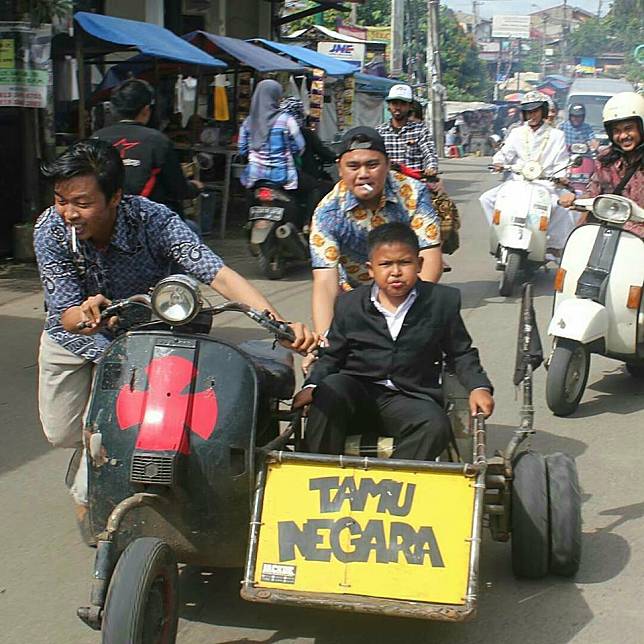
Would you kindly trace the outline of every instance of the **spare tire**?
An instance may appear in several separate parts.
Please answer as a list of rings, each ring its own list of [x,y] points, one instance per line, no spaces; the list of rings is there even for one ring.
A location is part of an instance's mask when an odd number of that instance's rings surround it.
[[[550,515],[551,550],[550,559],[550,571],[554,574],[567,577],[575,576],[579,568],[581,557],[581,527],[582,523],[581,514],[581,496],[576,467],[574,459],[565,453],[556,453],[546,457],[546,461],[548,480]]]
[[[548,572],[550,557],[550,540],[547,472],[545,458],[537,452],[527,451],[521,453],[514,459],[513,468],[511,519],[512,537],[512,568],[515,576],[524,578],[537,579],[544,577]]]

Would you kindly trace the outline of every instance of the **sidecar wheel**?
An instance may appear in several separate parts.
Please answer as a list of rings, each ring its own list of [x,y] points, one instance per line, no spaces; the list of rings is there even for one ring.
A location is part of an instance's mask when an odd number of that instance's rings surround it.
[[[506,297],[512,296],[513,293],[518,282],[519,273],[521,269],[521,254],[515,251],[509,251],[507,257],[505,269],[501,274],[499,292],[501,296]]]
[[[511,540],[512,554],[512,568],[515,576],[524,578],[537,579],[544,577],[548,572],[550,555],[550,537],[547,472],[545,459],[541,454],[530,451],[520,452],[514,461],[513,470],[511,518],[512,536]]]
[[[177,580],[178,576],[176,562],[171,548],[161,540],[154,538],[139,538],[129,544],[119,559],[110,582],[102,621],[102,644],[173,644],[176,640],[178,616]]]
[[[560,452],[546,457],[549,497],[551,536],[550,572],[557,575],[568,577],[574,576],[579,568],[581,557],[581,496],[576,467],[574,459],[568,455]]]
[[[546,398],[549,409],[557,416],[567,416],[573,413],[577,408],[585,390],[590,368],[590,356],[586,346],[578,342],[559,338],[548,369],[546,380]]]

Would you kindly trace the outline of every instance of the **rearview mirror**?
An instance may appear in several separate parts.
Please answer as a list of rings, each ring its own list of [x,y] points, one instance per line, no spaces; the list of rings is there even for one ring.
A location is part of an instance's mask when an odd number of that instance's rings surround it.
[[[572,164],[571,162],[572,167],[580,167],[583,163],[583,157],[580,155],[576,155],[578,156],[573,157]]]

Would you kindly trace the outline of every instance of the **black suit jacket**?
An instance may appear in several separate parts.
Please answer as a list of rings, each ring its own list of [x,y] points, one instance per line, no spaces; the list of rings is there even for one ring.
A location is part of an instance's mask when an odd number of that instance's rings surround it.
[[[468,391],[481,387],[493,388],[479,361],[478,351],[473,347],[460,313],[460,292],[455,288],[433,283],[418,281],[416,286],[418,295],[406,316],[396,342],[391,337],[384,317],[370,300],[371,286],[366,284],[338,297],[328,337],[329,347],[323,350],[305,384],[319,385],[329,374],[342,373],[377,381],[389,379],[402,391],[411,395],[441,397],[439,380],[443,359],[452,365],[458,378]]]

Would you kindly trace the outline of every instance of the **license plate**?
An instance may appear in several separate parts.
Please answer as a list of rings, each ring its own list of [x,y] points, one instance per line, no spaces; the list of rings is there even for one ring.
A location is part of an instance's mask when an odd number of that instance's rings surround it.
[[[256,206],[250,207],[249,216],[249,220],[261,219],[265,219],[273,221],[278,221],[282,219],[284,214],[284,209],[278,207]]]

